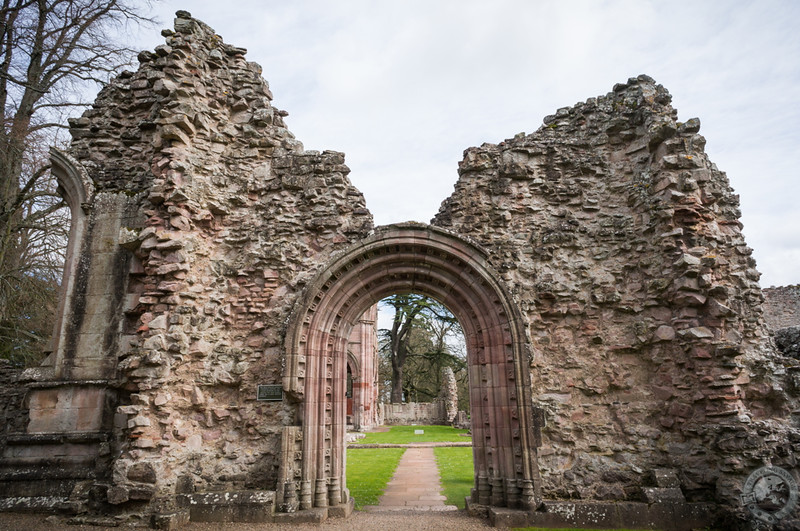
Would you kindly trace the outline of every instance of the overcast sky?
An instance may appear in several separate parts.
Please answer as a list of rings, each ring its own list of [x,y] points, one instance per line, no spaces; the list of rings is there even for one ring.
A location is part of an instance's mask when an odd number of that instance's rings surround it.
[[[486,142],[497,143],[520,132],[533,133],[554,110],[609,92],[614,84],[645,72],[670,91],[681,122],[699,116],[711,160],[726,173],[741,199],[745,237],[756,255],[762,287],[800,283],[800,181],[796,159],[800,154],[800,1],[596,1],[482,0],[367,1],[167,0],[155,5],[159,27],[141,33],[140,48],[148,50],[163,42],[158,29],[171,26],[175,10],[185,9],[214,28],[228,43],[248,48],[247,58],[260,64],[275,96],[274,105],[289,112],[287,125],[307,149],[344,151],[352,182],[363,192],[377,225],[411,220],[428,222],[452,191],[463,150]]]

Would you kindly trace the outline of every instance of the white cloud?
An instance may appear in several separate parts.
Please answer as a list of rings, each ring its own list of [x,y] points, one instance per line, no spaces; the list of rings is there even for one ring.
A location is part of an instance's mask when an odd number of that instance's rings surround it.
[[[543,117],[560,108],[610,91],[614,84],[645,72],[670,89],[681,119],[700,117],[709,155],[729,177],[742,202],[745,233],[756,254],[764,285],[800,282],[797,264],[799,216],[794,203],[800,192],[794,158],[800,138],[800,3],[789,1],[679,1],[611,0],[603,1],[455,0],[387,2],[355,1],[194,1],[188,9],[215,29],[230,43],[248,48],[248,58],[261,64],[274,92],[276,106],[289,111],[288,125],[307,148],[345,151],[354,184],[365,193],[367,203],[379,224],[409,220],[428,221],[455,184],[457,164],[465,148],[537,130]],[[165,26],[170,26],[173,13],[187,1],[169,0],[157,5]],[[162,41],[155,31],[143,47],[151,48]]]

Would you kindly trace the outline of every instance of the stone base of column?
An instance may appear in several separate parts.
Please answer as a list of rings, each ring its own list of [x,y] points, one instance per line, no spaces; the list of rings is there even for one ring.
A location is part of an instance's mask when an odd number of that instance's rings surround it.
[[[348,496],[348,500],[345,502],[339,505],[328,508],[328,517],[333,518],[346,518],[350,516],[354,510],[354,498]]]

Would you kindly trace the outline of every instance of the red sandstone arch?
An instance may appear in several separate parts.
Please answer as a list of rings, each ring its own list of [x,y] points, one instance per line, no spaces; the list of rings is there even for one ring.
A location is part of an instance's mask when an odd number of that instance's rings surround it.
[[[414,223],[379,228],[376,233],[334,257],[307,289],[306,294],[293,313],[287,334],[287,359],[283,383],[286,392],[302,401],[302,431],[284,443],[284,451],[294,448],[293,457],[284,457],[284,485],[278,485],[283,499],[289,506],[299,493],[299,508],[335,506],[347,501],[344,464],[347,341],[353,325],[366,308],[392,293],[415,291],[430,296],[445,304],[461,322],[467,345],[475,470],[474,504],[530,508],[540,501],[539,477],[533,435],[528,346],[519,311],[488,262],[486,253],[474,244],[438,228]]]

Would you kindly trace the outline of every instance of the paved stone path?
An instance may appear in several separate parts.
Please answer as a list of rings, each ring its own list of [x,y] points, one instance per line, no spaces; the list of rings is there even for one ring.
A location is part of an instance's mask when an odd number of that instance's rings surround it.
[[[441,493],[441,486],[438,468],[432,447],[409,447],[403,455],[395,472],[377,506],[368,506],[363,509],[370,512],[391,511],[455,511],[459,509],[455,506],[445,504],[446,498]]]

